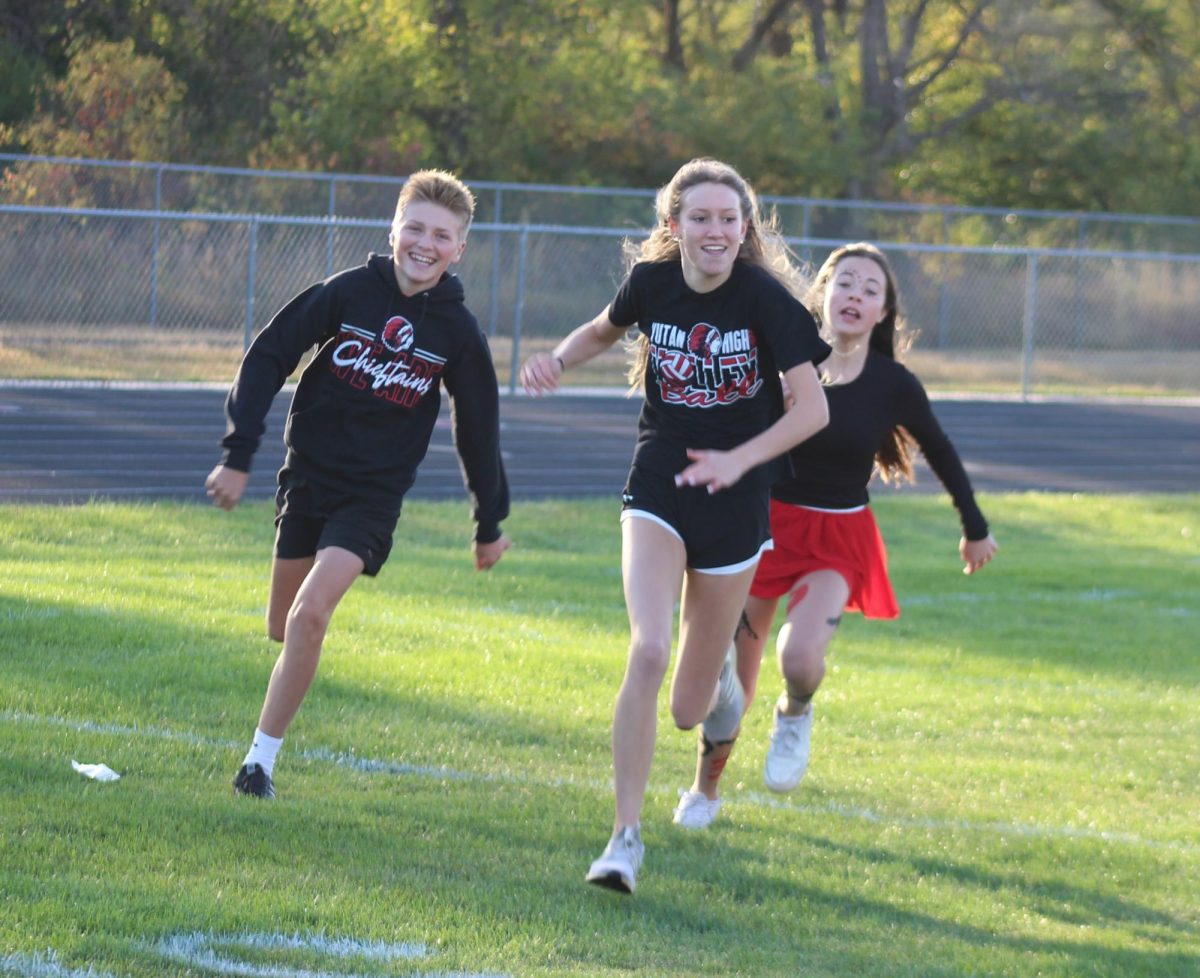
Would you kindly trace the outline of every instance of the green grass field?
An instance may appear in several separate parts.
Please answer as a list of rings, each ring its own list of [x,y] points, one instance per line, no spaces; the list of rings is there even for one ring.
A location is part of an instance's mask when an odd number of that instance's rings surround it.
[[[811,773],[792,796],[771,796],[760,784],[770,705],[778,687],[771,662],[725,778],[726,805],[711,831],[687,834],[669,822],[677,791],[690,779],[695,739],[671,727],[662,695],[659,743],[643,824],[648,856],[632,899],[584,885],[581,878],[611,829],[609,721],[627,644],[615,511],[610,501],[519,504],[507,526],[517,545],[491,574],[471,570],[465,503],[409,503],[384,573],[356,585],[335,616],[321,671],[279,757],[276,802],[233,797],[228,784],[249,742],[276,649],[262,634],[271,528],[264,503],[229,514],[186,504],[0,507],[0,974],[53,978],[238,975],[286,978],[357,976],[871,976],[1195,977],[1200,971],[1200,495],[1123,497],[1016,494],[981,497],[1002,548],[995,562],[972,579],[959,573],[954,515],[944,497],[888,495],[876,502],[904,615],[891,624],[846,616],[818,702]],[[71,760],[109,764],[122,779],[96,783],[72,771]]]

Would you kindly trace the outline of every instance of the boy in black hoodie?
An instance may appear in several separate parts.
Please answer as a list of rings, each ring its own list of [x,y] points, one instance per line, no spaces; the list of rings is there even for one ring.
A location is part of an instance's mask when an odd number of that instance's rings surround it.
[[[439,410],[441,383],[450,395],[455,442],[473,504],[476,528],[473,549],[477,571],[491,568],[511,544],[499,525],[508,514],[508,489],[499,449],[498,384],[486,340],[465,304],[462,282],[446,270],[462,256],[474,207],[474,196],[455,176],[430,169],[411,175],[400,193],[390,237],[392,256],[371,255],[364,266],[343,271],[301,292],[273,317],[247,351],[225,405],[228,421],[222,459],[206,479],[207,495],[222,509],[232,509],[242,497],[271,402],[309,348],[319,347],[302,374],[290,406],[284,434],[287,457],[278,477],[276,535],[267,620],[268,634],[284,646],[272,673],[252,745],[233,783],[235,793],[274,798],[273,766],[284,735],[315,675],[325,634],[334,609],[360,574],[375,575],[388,557],[403,499],[426,452]]]

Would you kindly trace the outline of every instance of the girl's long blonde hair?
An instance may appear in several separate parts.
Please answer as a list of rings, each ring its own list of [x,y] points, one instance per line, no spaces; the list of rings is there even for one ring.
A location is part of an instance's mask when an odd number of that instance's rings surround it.
[[[802,300],[809,288],[809,279],[779,233],[774,213],[767,220],[762,217],[756,193],[733,166],[711,158],[696,158],[683,165],[656,194],[656,224],[649,236],[639,242],[626,239],[623,248],[627,271],[639,262],[681,261],[681,247],[669,228],[671,219],[679,220],[682,210],[682,197],[686,191],[700,184],[715,183],[730,187],[738,196],[742,217],[747,226],[746,234],[735,259],[762,268],[783,284],[798,300]],[[649,343],[643,335],[638,334],[632,345],[632,354],[628,377],[633,390],[637,390],[643,382],[648,365]]]
[[[886,282],[883,318],[874,326],[868,339],[869,349],[898,362],[911,345],[913,337],[907,330],[900,304],[897,280],[888,260],[881,250],[868,242],[857,242],[843,245],[834,250],[819,269],[804,302],[823,331],[826,325],[823,321],[825,295],[839,263],[846,258],[859,257],[869,259],[881,269]],[[916,448],[911,436],[903,426],[897,425],[890,432],[875,456],[875,468],[884,482],[914,481],[913,458]]]

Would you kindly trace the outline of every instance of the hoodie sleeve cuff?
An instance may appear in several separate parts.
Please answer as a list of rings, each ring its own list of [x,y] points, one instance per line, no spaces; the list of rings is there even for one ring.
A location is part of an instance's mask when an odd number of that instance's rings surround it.
[[[227,449],[224,453],[221,464],[228,468],[243,472],[249,473],[251,468],[252,452],[240,449]]]
[[[486,524],[481,523],[477,527],[475,535],[475,542],[482,544],[489,544],[494,542],[499,539],[502,534],[499,524],[490,523]]]

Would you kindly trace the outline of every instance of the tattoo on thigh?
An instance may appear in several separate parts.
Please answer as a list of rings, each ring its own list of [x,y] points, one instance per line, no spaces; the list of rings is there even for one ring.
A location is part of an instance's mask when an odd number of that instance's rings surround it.
[[[750,625],[747,614],[743,611],[734,635],[735,639],[743,632],[751,638],[757,640],[759,637]]]
[[[842,620],[842,616],[840,614],[838,615],[827,619],[827,624],[832,628],[837,628]]]

